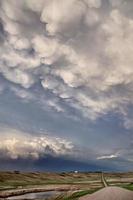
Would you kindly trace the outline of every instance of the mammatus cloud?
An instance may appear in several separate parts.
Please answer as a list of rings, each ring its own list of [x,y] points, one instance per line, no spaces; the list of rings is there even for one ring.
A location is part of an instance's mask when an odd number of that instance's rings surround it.
[[[42,158],[49,155],[57,157],[60,156],[69,156],[72,154],[73,148],[73,144],[69,141],[61,139],[62,138],[51,137],[47,135],[39,136],[33,136],[29,134],[15,130],[7,129],[5,129],[3,133],[3,136],[1,136],[0,149],[0,153],[1,157],[0,159],[7,159],[5,158],[12,159],[16,159],[20,158],[25,159],[29,158],[32,159],[37,159]]]
[[[132,92],[133,84],[133,57],[132,59],[133,50],[132,46],[133,40],[132,32],[133,30],[133,17],[130,10],[127,15],[127,11],[131,6],[131,2],[127,0],[108,0],[106,3],[102,0],[50,0],[0,0],[0,19],[1,26],[0,43],[1,47],[0,52],[0,73],[4,78],[14,84],[12,91],[18,96],[23,99],[29,99],[34,98],[39,101],[44,98],[38,97],[34,92],[31,96],[31,90],[36,84],[40,84],[44,94],[48,91],[52,94],[52,98],[47,99],[47,105],[59,112],[65,112],[68,107],[78,110],[83,116],[93,120],[109,112],[117,112],[122,114],[126,125],[130,118],[128,115],[128,107],[132,106],[133,98]],[[22,87],[20,92],[17,90],[18,86]],[[61,102],[65,103],[66,107],[62,107]]]

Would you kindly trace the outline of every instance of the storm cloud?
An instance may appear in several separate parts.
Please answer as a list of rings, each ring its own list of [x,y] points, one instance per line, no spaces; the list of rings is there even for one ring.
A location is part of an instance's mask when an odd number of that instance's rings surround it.
[[[7,89],[23,102],[35,102],[41,106],[42,110],[50,109],[57,113],[61,113],[69,118],[73,118],[79,122],[81,119],[96,123],[98,119],[106,117],[110,112],[120,116],[120,120],[122,127],[128,131],[132,131],[133,83],[133,49],[132,45],[133,41],[133,17],[132,13],[133,7],[133,2],[129,0],[66,0],[0,0],[0,72],[2,80],[0,87],[0,94],[4,94]],[[117,157],[113,153],[117,150],[113,150],[109,154],[96,155],[99,160]],[[128,134],[129,140],[132,141],[132,135]],[[7,146],[6,139],[3,145]],[[37,141],[41,141],[38,137]],[[15,143],[19,145],[19,141]],[[39,88],[38,92],[36,88]]]
[[[37,160],[44,157],[49,155],[57,157],[65,155],[71,155],[73,150],[73,145],[71,142],[64,140],[60,138],[51,137],[47,135],[43,134],[43,136],[38,136],[34,137],[27,133],[21,132],[17,130],[12,130],[4,129],[2,130],[1,130],[4,136],[1,136],[0,150],[1,158],[2,159],[10,159],[15,160],[19,158],[22,159],[33,159]]]
[[[39,81],[44,90],[50,90],[53,95],[53,102],[50,101],[49,106],[56,107],[54,99],[57,97],[63,101],[69,106],[80,111],[82,115],[91,119],[95,119],[101,115],[113,110],[123,113],[126,117],[126,110],[128,106],[132,104],[132,84],[133,80],[132,75],[133,71],[132,64],[132,48],[130,44],[133,42],[132,32],[133,26],[133,21],[132,16],[128,16],[126,12],[128,5],[126,1],[110,1],[105,5],[104,1],[96,0],[91,0],[81,1],[75,0],[66,2],[61,0],[43,1],[36,2],[32,0],[18,1],[12,0],[1,1],[1,10],[0,14],[4,35],[4,39],[1,43],[0,70],[1,74],[9,81],[22,86],[28,93],[28,89]],[[106,6],[107,12],[102,12],[104,6]],[[58,104],[57,111],[63,111]],[[70,10],[74,11],[68,15]],[[59,99],[56,103],[59,104]]]

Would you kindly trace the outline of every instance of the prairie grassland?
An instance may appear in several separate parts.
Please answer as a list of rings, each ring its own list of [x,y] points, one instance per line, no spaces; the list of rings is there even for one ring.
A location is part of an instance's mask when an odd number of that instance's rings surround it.
[[[48,173],[34,172],[26,173],[17,171],[13,172],[8,171],[10,172],[0,172],[0,195],[2,195],[5,197],[17,195],[20,195],[28,193],[51,191],[62,191],[60,195],[54,198],[50,199],[51,200],[76,200],[80,197],[87,194],[90,194],[104,187],[101,176],[102,173],[98,172],[93,173],[95,172],[76,173],[72,172],[68,173]],[[125,188],[129,190],[133,190],[133,174],[132,172],[130,173],[104,173],[104,176],[108,186],[117,186]]]
[[[33,172],[29,173],[15,172],[0,172],[0,189],[5,189],[10,187],[11,188],[28,187],[32,186],[33,187],[37,185],[44,185],[57,184],[78,185],[80,184],[87,185],[85,184],[89,185],[90,184],[95,187],[95,185],[100,185],[101,182],[100,173],[77,173],[79,174],[71,173],[45,173]]]

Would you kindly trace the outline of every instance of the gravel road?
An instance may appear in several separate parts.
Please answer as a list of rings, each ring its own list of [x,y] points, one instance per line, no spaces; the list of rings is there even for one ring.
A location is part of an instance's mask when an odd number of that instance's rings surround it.
[[[117,187],[107,187],[105,188],[104,188],[90,195],[86,195],[86,196],[80,198],[79,200],[133,200],[133,192],[131,191],[129,191],[125,189]]]

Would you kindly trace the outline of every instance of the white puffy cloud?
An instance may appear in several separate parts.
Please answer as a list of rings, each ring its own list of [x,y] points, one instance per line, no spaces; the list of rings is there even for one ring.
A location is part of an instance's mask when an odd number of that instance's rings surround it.
[[[30,74],[28,74],[18,69],[12,69],[14,70],[6,69],[2,69],[2,73],[5,77],[5,79],[6,77],[9,81],[14,82],[18,84],[20,84],[25,88],[29,88],[34,82]],[[15,80],[14,78],[15,76]]]
[[[51,137],[47,135],[43,134],[43,136],[34,136],[30,134],[16,130],[10,129],[3,129],[2,132],[0,145],[0,149],[1,159],[4,158],[8,158],[13,159],[22,158],[27,159],[25,158],[39,159],[40,157],[44,157],[48,155],[57,156],[71,155],[73,150],[73,144],[69,141],[59,138],[55,137]]]
[[[13,36],[9,38],[9,42],[14,48],[14,49],[18,50],[29,49],[30,47],[30,43],[28,39],[26,38],[18,38],[14,36]]]
[[[43,36],[38,36],[34,37],[32,41],[33,47],[41,61],[42,64],[46,64],[50,65],[55,61],[58,59],[59,51],[60,46],[58,41],[56,39],[52,39],[45,37],[42,35]]]
[[[22,99],[27,101],[32,100],[34,100],[35,97],[31,92],[24,89],[17,87],[14,86],[10,87],[10,89],[13,93],[14,91],[14,94]]]
[[[0,50],[0,73],[9,81],[27,89],[31,88],[35,84],[39,82],[43,89],[41,93],[45,93],[48,89],[54,97],[41,102],[60,112],[65,112],[65,108],[60,105],[61,101],[65,103],[68,107],[73,108],[81,112],[83,116],[93,120],[100,116],[112,111],[122,113],[125,120],[125,114],[128,115],[127,107],[132,106],[133,94],[132,96],[133,76],[133,56],[132,58],[133,50],[132,46],[133,40],[132,32],[133,30],[133,18],[125,12],[128,1],[120,0],[115,1],[111,0],[104,5],[105,2],[101,0],[50,0],[38,0],[40,1],[30,0],[19,1],[13,0],[0,0],[1,4],[0,14],[5,35],[5,39]],[[20,93],[14,91],[20,98],[29,98],[24,91]],[[36,100],[40,103],[41,96],[37,100],[37,95],[32,93]],[[104,12],[105,7],[106,11]]]
[[[57,0],[53,0],[52,2],[50,1],[45,5],[43,10],[41,14],[41,19],[42,21],[47,23],[46,28],[46,29],[50,35],[51,35],[55,34],[59,32],[66,31],[67,28],[73,29],[73,25],[75,28],[80,22],[82,16],[85,10],[85,6],[82,1],[69,0],[67,1]],[[73,14],[68,15],[68,13],[72,10],[73,10]]]

